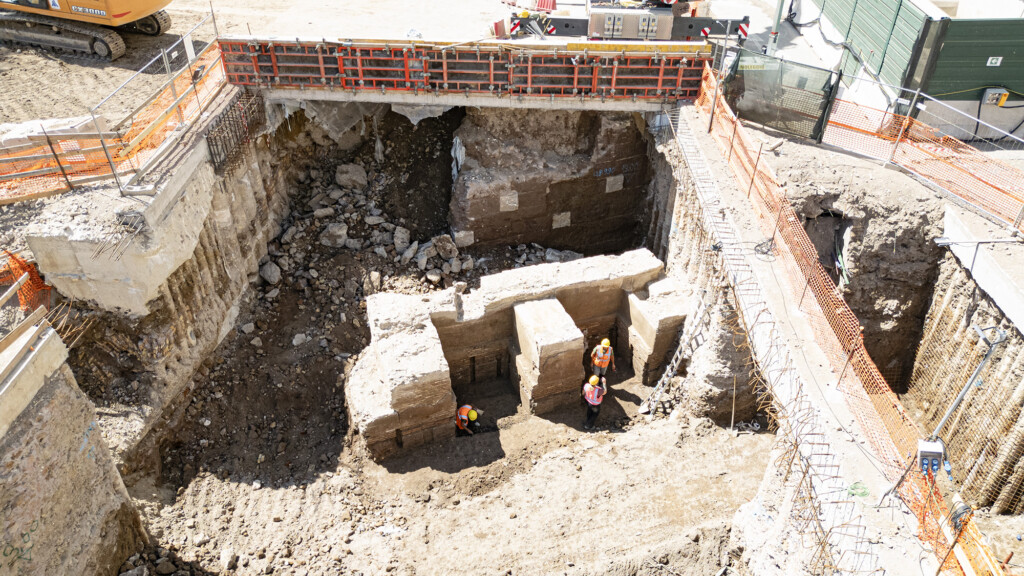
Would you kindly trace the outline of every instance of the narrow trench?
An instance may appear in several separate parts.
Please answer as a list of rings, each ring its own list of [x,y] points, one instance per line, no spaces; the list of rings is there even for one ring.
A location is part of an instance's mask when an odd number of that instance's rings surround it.
[[[818,216],[811,218],[805,218],[804,227],[819,256],[819,261],[837,287],[841,288],[850,283],[850,277],[847,263],[848,253],[846,249],[851,235],[852,222],[839,211],[832,209],[825,209]]]

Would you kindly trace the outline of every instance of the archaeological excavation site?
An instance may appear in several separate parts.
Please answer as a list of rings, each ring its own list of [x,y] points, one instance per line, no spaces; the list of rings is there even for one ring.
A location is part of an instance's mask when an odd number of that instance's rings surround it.
[[[810,138],[802,122],[766,120],[764,105],[785,109],[807,86],[776,85],[770,103],[742,58],[769,58],[711,38],[576,43],[572,38],[496,38],[456,42],[402,33],[391,40],[284,39],[267,27],[184,0],[168,36],[126,38],[128,53],[115,62],[53,58],[36,46],[0,49],[0,448],[0,575],[425,575],[457,572],[486,575],[761,576],[874,574],[1011,575],[1024,531],[1024,354],[1024,248],[1021,244],[1024,162],[990,159],[905,111],[877,112],[827,92]],[[5,90],[29,70],[61,67],[70,83],[90,81],[98,92],[87,112],[45,113],[27,90]]]

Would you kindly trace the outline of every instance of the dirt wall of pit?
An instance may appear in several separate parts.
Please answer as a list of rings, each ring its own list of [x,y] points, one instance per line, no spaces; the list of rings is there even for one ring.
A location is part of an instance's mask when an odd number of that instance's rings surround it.
[[[65,227],[37,226],[28,241],[43,273],[65,297],[77,297],[92,308],[88,314],[96,320],[71,354],[69,361],[84,389],[98,405],[100,424],[125,474],[133,467],[122,465],[152,451],[142,440],[156,427],[172,426],[193,388],[192,379],[231,328],[238,313],[240,299],[266,258],[268,242],[280,233],[282,220],[287,216],[289,188],[303,170],[316,144],[326,144],[333,135],[336,145],[353,146],[362,142],[366,121],[362,115],[378,112],[357,107],[355,113],[326,118],[320,109],[319,125],[307,120],[304,113],[278,107],[266,132],[242,148],[241,160],[223,174],[216,174],[201,140],[162,167],[154,195],[137,211],[145,224],[121,256],[96,255],[98,238],[85,238]]]
[[[896,171],[881,169],[873,162],[796,141],[787,141],[775,152],[765,158],[775,170],[818,253],[821,265],[832,277],[844,298],[864,327],[864,345],[882,374],[894,389],[903,390],[913,365],[914,343],[919,340],[942,252],[932,240],[941,235],[942,204],[937,195],[910,176]],[[760,133],[759,137],[767,143],[776,139],[777,135]]]
[[[939,274],[907,391],[901,399],[921,428],[930,432],[937,424],[982,360],[989,346],[982,343],[972,325],[981,328],[998,327],[1006,333],[1006,341],[998,346],[980,374],[981,386],[970,390],[958,411],[962,416],[954,415],[941,433],[954,464],[953,475],[965,499],[978,506],[991,506],[994,512],[1024,513],[1024,499],[1020,496],[1024,481],[1024,469],[1019,464],[1024,446],[1024,337],[988,295],[980,289],[964,265],[950,253],[941,260]],[[995,337],[994,331],[986,331],[987,337]]]
[[[744,336],[738,327],[734,299],[719,268],[719,254],[707,248],[708,233],[700,221],[702,208],[685,159],[670,131],[663,131],[653,140],[651,161],[656,170],[650,186],[649,198],[651,214],[648,244],[661,249],[668,275],[684,280],[694,287],[695,297],[704,299],[710,307],[706,339],[668,387],[665,402],[671,406],[682,406],[688,413],[707,416],[720,425],[749,420],[758,412],[759,404],[751,374],[753,362]]]
[[[23,342],[32,348],[6,381],[0,383],[0,401],[6,408],[14,404],[24,407],[16,414],[4,410],[0,424],[0,574],[21,576],[61,574],[74,574],[104,576],[115,573],[122,562],[133,553],[146,538],[137,511],[128,494],[101,433],[93,404],[78,387],[71,371],[65,362],[66,348],[52,329],[46,328],[34,342]]]

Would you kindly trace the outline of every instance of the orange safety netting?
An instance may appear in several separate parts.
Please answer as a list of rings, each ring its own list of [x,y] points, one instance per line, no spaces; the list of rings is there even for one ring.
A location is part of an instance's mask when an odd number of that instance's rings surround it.
[[[0,148],[0,204],[47,196],[64,191],[77,184],[112,175],[112,164],[120,175],[137,172],[154,156],[173,133],[197,119],[225,83],[224,69],[217,44],[213,43],[204,50],[193,64],[181,70],[143,107],[123,120],[112,133],[76,135],[71,134],[31,136],[26,143]]]
[[[911,117],[895,114],[842,100],[836,100],[822,141],[841,148],[894,163],[929,180],[967,202],[1019,227],[1019,217],[1024,206],[1024,172],[992,158],[969,145]]]
[[[30,312],[41,306],[49,308],[50,304],[50,294],[51,288],[44,283],[35,266],[9,251],[4,250],[0,259],[0,293],[7,286],[14,285],[23,274],[28,274],[28,280],[18,290],[19,303],[23,311]]]
[[[773,171],[723,97],[719,93],[712,117],[712,135],[723,151],[742,191],[747,193],[762,230],[774,239],[779,263],[785,268],[792,292],[813,329],[815,338],[839,376],[838,386],[888,479],[896,483],[915,457],[920,433],[864,348],[860,323],[821,264],[816,251]],[[900,485],[899,496],[912,509],[920,524],[919,537],[930,545],[943,565],[943,574],[964,574],[960,562],[968,562],[976,574],[1004,574],[974,524],[968,518],[959,534],[952,533],[946,518],[950,509],[939,492],[931,475],[922,475],[915,466]],[[705,67],[701,93],[695,105],[711,114],[718,81],[710,67]],[[949,553],[955,538],[958,554]]]

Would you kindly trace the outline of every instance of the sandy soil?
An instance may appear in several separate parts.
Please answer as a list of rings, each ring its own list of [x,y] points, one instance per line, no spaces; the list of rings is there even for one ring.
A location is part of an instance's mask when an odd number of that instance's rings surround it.
[[[268,566],[288,574],[438,574],[451,573],[453,561],[469,562],[473,574],[711,574],[727,561],[728,523],[735,509],[756,493],[772,440],[772,435],[731,435],[703,420],[663,420],[622,430],[601,417],[596,434],[580,430],[583,407],[574,407],[545,418],[517,417],[498,431],[453,440],[380,466],[337,444],[325,470],[289,481],[273,481],[268,471],[290,459],[295,448],[270,456],[259,466],[252,465],[260,456],[251,451],[249,473],[205,471],[176,494],[137,485],[133,491],[146,505],[151,529],[162,547],[172,549],[180,567],[185,561],[219,573],[237,553],[240,574],[264,573]],[[628,412],[635,410],[627,390],[617,386],[610,401]]]
[[[909,376],[932,292],[942,251],[932,240],[942,234],[943,198],[913,177],[885,167],[878,162],[823,148],[812,143],[748,125],[747,129],[768,147],[782,139],[783,145],[763,158],[775,171],[818,251],[821,264],[832,276],[844,298],[862,322],[867,350],[891,385],[899,389]],[[839,252],[846,267],[844,275],[836,265]]]
[[[508,14],[508,7],[495,0],[451,0],[411,3],[397,0],[317,2],[313,0],[255,3],[243,0],[216,0],[214,7],[219,33],[312,38],[406,38],[412,29],[428,40],[470,40],[484,37],[490,24]],[[210,12],[210,3],[205,0],[178,0],[166,8],[173,18],[173,26],[167,34],[157,38],[125,33],[127,55],[111,63],[54,54],[36,48],[0,49],[0,124],[29,121],[41,118],[82,116],[151,60],[160,56],[161,49],[169,49]],[[153,66],[133,81],[129,96],[102,107],[101,114],[116,120],[142,102],[167,79],[162,66]],[[198,47],[216,37],[211,22],[198,30],[193,37]]]

